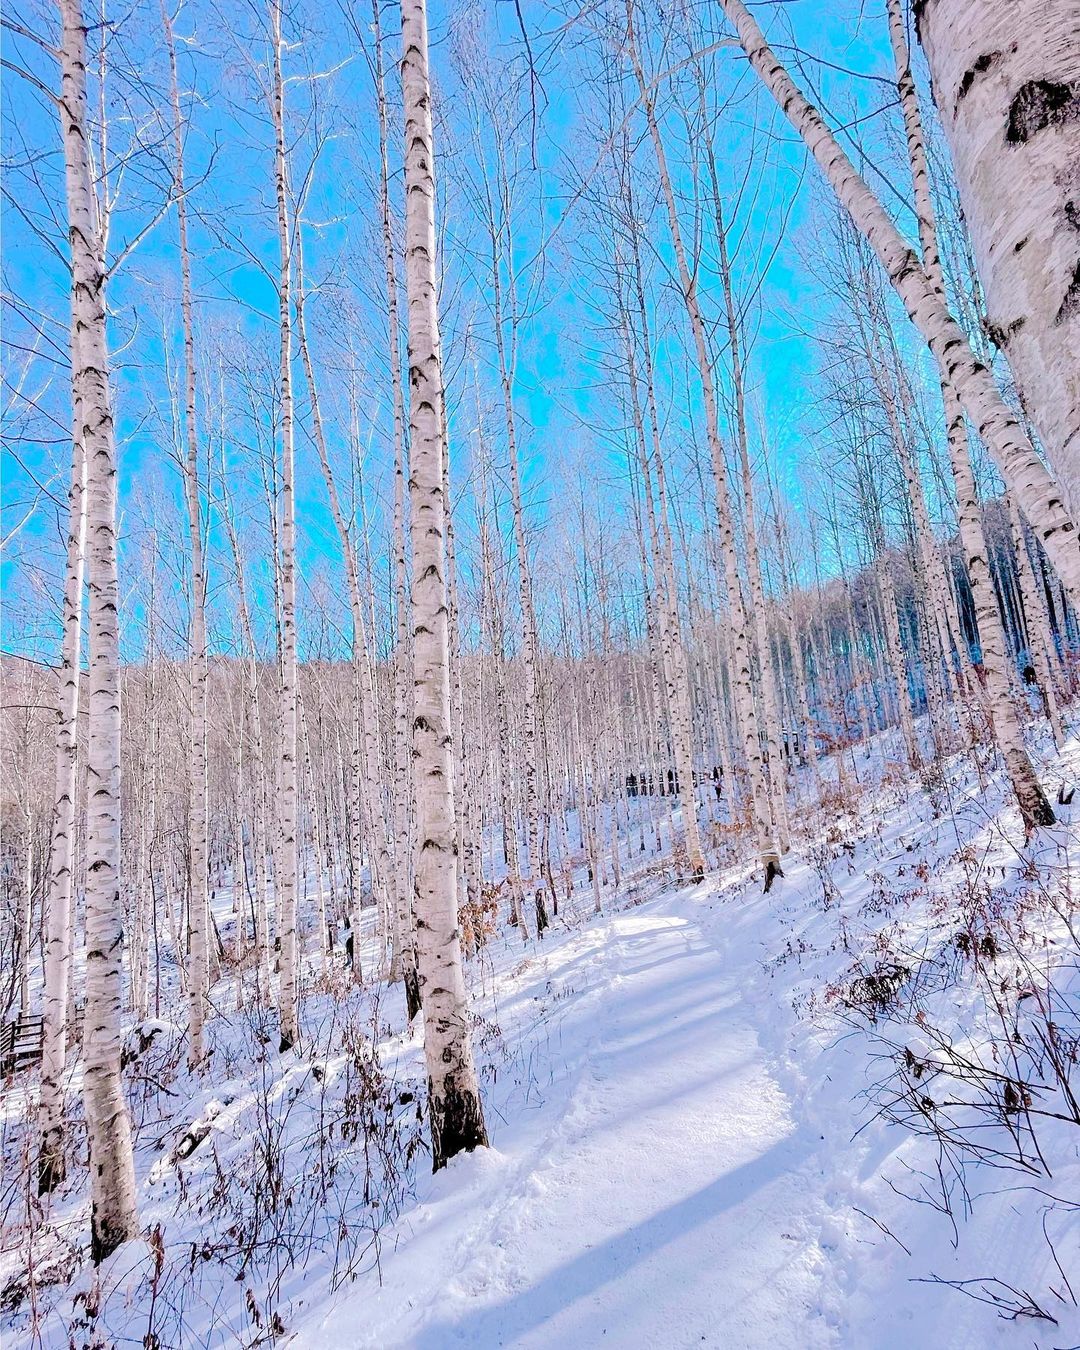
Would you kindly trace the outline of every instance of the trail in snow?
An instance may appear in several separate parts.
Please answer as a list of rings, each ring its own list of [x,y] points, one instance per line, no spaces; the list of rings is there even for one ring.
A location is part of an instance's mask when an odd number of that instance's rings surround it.
[[[169,1093],[174,1110],[159,1120],[159,1097],[143,1096],[138,1156],[143,1222],[162,1225],[167,1261],[159,1281],[144,1243],[120,1250],[93,1299],[95,1344],[153,1335],[162,1346],[263,1345],[271,1316],[300,1350],[587,1350],[608,1345],[637,1350],[911,1350],[1055,1350],[1080,1346],[1080,1311],[1063,1279],[1080,1267],[1080,1133],[1062,1117],[1039,1124],[1047,1176],[975,1166],[939,1173],[936,1142],[881,1119],[882,1087],[894,1084],[900,1049],[937,1031],[974,1054],[992,1056],[997,1020],[955,938],[977,920],[1003,938],[1002,954],[979,962],[990,988],[1016,987],[1015,963],[1030,950],[1033,972],[1056,969],[1059,1035],[1080,1026],[1080,972],[1068,970],[1065,913],[1076,891],[1077,833],[1065,807],[1061,826],[1022,850],[1019,819],[1000,783],[980,791],[968,764],[951,765],[944,815],[906,781],[865,794],[785,860],[786,881],[765,897],[741,864],[694,888],[637,903],[651,876],[596,918],[585,887],[543,942],[523,944],[515,930],[497,932],[469,968],[477,1057],[494,1148],[459,1158],[433,1178],[420,1153],[385,1193],[369,1192],[368,1139],[346,1134],[364,1061],[343,1048],[344,1030],[379,1059],[376,1126],[396,1162],[422,1138],[422,1025],[405,1028],[399,997],[379,987],[347,1000],[314,994],[306,1001],[309,1058],[262,1053],[262,1021],[243,1013],[216,1021],[218,1079],[178,1071]],[[15,1326],[13,1345],[83,1343],[92,1271],[87,1267]],[[868,1019],[845,1002],[858,972],[893,954],[921,972],[887,1014]],[[35,1271],[70,1260],[68,1232],[86,1232],[85,1188],[76,1177],[35,1247]],[[1009,1317],[957,1289],[1001,1288],[1006,1279],[1054,1317]],[[264,1139],[291,1187],[286,1209],[262,1213]],[[1044,766],[1045,781],[1077,781],[1080,741]],[[172,1148],[197,1119],[210,1130],[192,1157],[177,1161]],[[238,1260],[239,1244],[257,1237],[270,1262]],[[162,1034],[158,1061],[166,1073],[180,1039]],[[941,1102],[955,1088],[931,1073],[924,1089]],[[0,1280],[28,1263],[11,1246]],[[1033,1066],[1041,1101],[1055,1102]]]
[[[387,1258],[384,1287],[348,1301],[300,1339],[308,1346],[499,1347],[766,1345],[810,1349],[835,1343],[822,1297],[816,1224],[804,1210],[816,1137],[794,1123],[790,1104],[774,1078],[741,1002],[741,971],[729,969],[689,914],[694,907],[685,894],[614,917],[565,946],[556,957],[560,969],[584,957],[593,994],[578,999],[560,1026],[560,1050],[571,1062],[560,1112],[550,1099],[534,1126],[496,1133],[497,1154],[459,1159],[410,1221],[404,1249]]]

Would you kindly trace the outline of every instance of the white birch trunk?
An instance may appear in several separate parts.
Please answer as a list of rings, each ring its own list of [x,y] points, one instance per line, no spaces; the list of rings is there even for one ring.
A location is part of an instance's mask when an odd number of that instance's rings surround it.
[[[881,610],[885,640],[885,650],[895,690],[898,717],[907,762],[910,767],[917,767],[921,761],[914,725],[913,711],[903,646],[899,626],[897,600],[883,533],[877,544],[876,570],[880,591]]]
[[[1026,835],[1037,827],[1054,823],[1055,817],[1025,748],[1009,685],[1009,664],[1003,626],[994,591],[964,419],[951,368],[942,352],[935,350],[939,363],[951,465],[956,489],[959,527],[966,558],[981,642],[988,708],[1024,822]],[[926,282],[936,294],[944,295],[944,284],[930,189],[920,111],[910,67],[906,36],[896,0],[888,0],[891,38],[905,120]]]
[[[1080,508],[1080,225],[1076,214],[1080,183],[1080,25],[1075,0],[1013,0],[999,5],[987,0],[923,0],[914,6],[919,34],[931,71],[933,92],[953,162],[963,212],[986,305],[985,326],[990,337],[1005,353],[1027,412],[1067,492],[1073,517]]]
[[[1021,517],[1014,500],[1009,496],[1009,512],[1024,612],[1028,651],[1037,677],[1045,711],[1051,727],[1055,748],[1059,751],[1064,747],[1065,733],[1053,681],[1047,646],[1047,629],[1045,621],[1045,604],[1040,595],[1030,561]]]
[[[817,111],[806,101],[773,53],[742,0],[718,0],[756,72],[821,167],[835,193],[873,249],[911,319],[938,360],[969,418],[991,453],[1009,488],[1013,492],[1075,603],[1080,601],[1080,541],[1060,488],[1004,402],[989,370],[978,360],[961,328],[950,314],[944,293],[929,280],[916,253],[905,243],[883,207],[865,183]]]
[[[117,467],[108,369],[104,267],[89,160],[86,96],[86,30],[78,0],[62,0],[62,90],[59,104],[63,135],[73,286],[73,385],[82,423],[79,433],[87,459],[87,502],[89,677],[86,862],[86,995],[83,1043],[83,1087],[89,1149],[91,1189],[91,1255],[100,1262],[138,1230],[130,1120],[121,1080],[121,1043],[123,915],[120,900],[120,782],[119,597],[116,525]]]
[[[329,972],[329,940],[325,883],[326,861],[319,815],[318,795],[305,706],[301,696],[298,700],[301,738],[303,749],[305,782],[309,797],[313,863],[315,878],[316,904],[319,928],[319,947],[321,970],[325,978]]]
[[[275,874],[275,893],[280,955],[279,1015],[281,1051],[287,1050],[298,1041],[297,842],[297,698],[298,694],[295,589],[294,415],[291,361],[291,230],[288,212],[287,164],[285,144],[282,13],[280,0],[271,0],[273,51],[272,111],[275,134],[275,182],[280,262],[278,289],[280,341],[279,369],[282,437],[280,577],[281,599],[281,708],[278,826],[280,847]]]
[[[66,1058],[68,997],[72,955],[70,941],[74,867],[81,632],[86,539],[86,459],[82,433],[82,399],[73,381],[73,432],[71,477],[68,498],[69,514],[56,742],[54,812],[50,846],[45,931],[45,962],[42,1010],[44,1023],[40,1097],[40,1149],[38,1161],[38,1194],[50,1193],[66,1176],[66,1116],[63,1087]],[[81,365],[75,351],[77,324],[72,325],[73,374]]]
[[[433,1168],[437,1170],[459,1152],[488,1144],[469,1034],[457,910],[457,873],[450,710],[450,684],[445,567],[443,384],[436,289],[434,156],[425,0],[402,0],[402,81],[405,124],[406,256],[410,401],[412,588],[414,680],[413,748],[416,789],[417,859],[414,897],[419,981],[423,1006]]]
[[[509,318],[505,315],[501,271],[504,264],[502,239],[510,234],[510,221],[496,225],[495,209],[487,192],[488,226],[490,235],[493,318],[497,358],[506,429],[513,526],[522,627],[522,655],[524,664],[522,769],[525,827],[527,885],[536,889],[539,885],[540,867],[538,840],[539,823],[536,712],[539,696],[539,652],[532,582],[529,565],[520,477],[514,398],[517,341],[516,298],[512,287],[513,275],[512,240],[507,243],[507,266],[510,277]],[[524,936],[529,935],[523,907],[518,914]],[[538,910],[538,932],[546,925],[546,915]],[[498,182],[500,198],[507,196],[505,182]],[[504,328],[509,321],[510,339],[507,344]],[[497,156],[501,168],[502,155]]]
[[[177,206],[181,286],[186,454],[183,470],[190,550],[191,610],[189,645],[190,725],[188,753],[190,810],[188,895],[190,936],[190,966],[188,982],[189,1020],[189,1065],[196,1066],[204,1056],[203,1032],[209,988],[207,834],[207,753],[206,749],[207,651],[205,606],[206,580],[204,570],[198,463],[198,438],[196,420],[196,375],[190,257],[188,243],[183,151],[184,141],[174,34],[167,7],[163,3],[162,14],[169,59],[174,163],[173,180]]]
[[[390,982],[404,981],[407,1016],[411,1022],[420,1010],[420,996],[416,965],[416,943],[411,901],[414,864],[410,823],[410,803],[413,797],[409,723],[411,705],[405,533],[405,414],[401,372],[397,268],[389,194],[388,127],[379,0],[372,0],[376,86],[380,155],[380,206],[387,303],[387,342],[392,384],[394,456],[393,544],[394,607],[397,626],[393,663],[394,710],[393,756],[396,789],[393,795],[395,942],[389,974]]]

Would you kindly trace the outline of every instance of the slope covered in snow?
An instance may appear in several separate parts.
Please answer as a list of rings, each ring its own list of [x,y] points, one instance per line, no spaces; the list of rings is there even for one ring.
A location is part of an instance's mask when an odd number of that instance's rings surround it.
[[[925,1009],[902,998],[870,1019],[851,1006],[853,988],[892,943],[932,965],[940,947],[954,951],[979,885],[988,885],[978,922],[996,915],[1003,928],[1034,881],[1067,897],[1075,880],[1075,840],[1067,824],[1033,853],[1019,851],[1013,812],[987,813],[987,797],[959,773],[941,785],[956,816],[934,822],[926,795],[886,786],[860,820],[839,818],[792,863],[783,889],[766,898],[740,880],[667,895],[611,917],[538,956],[545,992],[532,968],[511,980],[517,999],[540,1004],[543,1033],[536,1068],[550,1079],[534,1114],[523,1110],[496,1129],[496,1152],[460,1159],[398,1224],[381,1275],[300,1326],[300,1344],[312,1346],[748,1346],[1073,1345],[1080,1331],[1066,1271],[1080,1267],[1080,1129],[1075,1122],[1042,1121],[1037,1129],[1049,1175],[1035,1174],[1029,1158],[992,1167],[986,1126],[973,1121],[974,1153],[915,1135],[879,1115],[895,1088],[885,1066],[933,1032]],[[971,970],[956,964],[934,990],[948,1035],[993,1054]],[[1067,937],[1051,908],[1036,941],[1045,952]],[[1075,1019],[1077,985],[1058,990]],[[1009,956],[994,963],[997,982],[1008,980]]]
[[[533,1119],[526,1112],[496,1132],[496,1152],[458,1159],[399,1226],[401,1250],[384,1264],[381,1289],[367,1288],[300,1331],[302,1345],[551,1346],[611,1344],[718,1344],[827,1345],[815,1289],[820,1252],[804,1211],[814,1146],[773,1077],[741,998],[739,970],[730,969],[695,917],[693,892],[612,916],[540,961],[552,1004],[544,1039],[557,1054],[539,1066],[550,1078]]]
[[[141,1209],[155,1237],[117,1252],[96,1284],[77,1245],[86,1223],[79,1177],[35,1228],[33,1298],[8,1296],[6,1346],[69,1344],[252,1345],[281,1337],[300,1347],[692,1347],[1056,1347],[1080,1344],[1080,1132],[1069,1075],[1077,1054],[1076,834],[1069,812],[1029,850],[998,782],[980,789],[973,768],[961,760],[920,787],[869,761],[820,814],[808,812],[782,882],[767,897],[740,866],[681,891],[653,876],[592,915],[589,887],[544,940],[525,949],[512,931],[494,938],[471,968],[475,1037],[493,1146],[430,1176],[420,1115],[423,1063],[418,1030],[403,1027],[395,989],[309,997],[304,1057],[278,1055],[252,1009],[218,1019],[212,1077],[188,1077],[166,1026],[137,1062],[134,1077],[162,1084],[136,1111]],[[25,1249],[11,1249],[2,1275],[11,1291],[28,1282]],[[1074,740],[1046,780],[1076,781],[1080,747]],[[4,1145],[11,1160],[19,1140],[10,1112]]]

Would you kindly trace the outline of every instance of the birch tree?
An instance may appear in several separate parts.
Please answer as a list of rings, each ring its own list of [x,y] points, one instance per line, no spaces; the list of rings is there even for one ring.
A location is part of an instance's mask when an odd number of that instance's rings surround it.
[[[402,80],[405,126],[405,256],[409,352],[413,658],[414,680],[413,753],[415,772],[417,855],[414,895],[418,973],[423,1007],[433,1169],[438,1170],[459,1152],[488,1144],[469,1032],[458,923],[456,837],[453,791],[453,749],[450,731],[450,678],[445,553],[443,377],[437,304],[434,160],[426,0],[402,0]]]
[[[71,324],[73,419],[71,476],[68,495],[68,531],[62,615],[63,623],[56,731],[54,812],[50,845],[45,923],[45,952],[42,1061],[39,1113],[41,1138],[38,1160],[38,1193],[52,1192],[66,1176],[66,1114],[63,1085],[68,1033],[67,1017],[72,956],[70,937],[75,848],[81,636],[86,540],[86,457],[82,430],[83,416],[81,392],[74,378],[81,365],[74,351],[78,336],[78,323]]]
[[[949,454],[956,490],[959,526],[966,557],[982,647],[988,701],[996,735],[1028,834],[1036,827],[1054,824],[1055,818],[1027,752],[1009,686],[1005,634],[989,571],[989,560],[969,451],[967,430],[949,366],[939,354],[939,368],[947,429]],[[906,39],[898,0],[888,0],[888,14],[897,80],[903,110],[922,249],[922,263],[928,283],[942,296],[944,287],[918,99],[911,73]]]
[[[372,29],[374,37],[374,71],[379,133],[379,195],[387,309],[387,353],[390,370],[393,413],[393,569],[395,640],[393,668],[394,714],[393,759],[397,788],[394,798],[394,902],[396,911],[395,944],[391,959],[390,980],[403,980],[409,1021],[421,1011],[410,884],[414,865],[409,806],[411,798],[412,766],[409,750],[410,690],[405,513],[405,411],[402,385],[397,260],[390,196],[388,116],[379,0],[372,0]]]
[[[187,201],[184,177],[184,136],[174,30],[166,4],[161,7],[169,61],[174,164],[173,173],[178,222],[183,352],[185,455],[182,468],[187,515],[190,560],[191,610],[189,645],[190,693],[190,817],[188,898],[190,935],[189,1008],[189,1061],[194,1067],[204,1056],[203,1030],[209,979],[208,929],[206,708],[207,690],[206,580],[203,557],[203,536],[199,476],[199,443],[196,416],[196,374],[191,267],[188,234]]]
[[[130,1119],[121,1081],[121,1039],[123,918],[120,900],[120,716],[119,593],[116,532],[117,466],[107,351],[104,248],[97,220],[88,144],[86,27],[79,0],[61,0],[62,43],[60,112],[63,141],[72,277],[72,384],[80,423],[75,439],[83,444],[86,462],[89,670],[86,861],[86,988],[83,1045],[83,1089],[89,1148],[91,1191],[91,1253],[98,1263],[138,1231]]]
[[[1011,0],[1010,4],[965,3],[961,0],[916,0],[913,6],[919,36],[930,68],[933,93],[947,141],[986,306],[984,322],[989,337],[1006,355],[1025,408],[1068,494],[1073,517],[1080,508],[1080,237],[1076,200],[1080,182],[1080,26],[1074,0]]]
[[[274,880],[281,959],[279,995],[280,1047],[283,1052],[298,1042],[298,1008],[297,871],[298,772],[297,768],[298,686],[296,612],[295,485],[294,409],[292,379],[292,248],[285,127],[282,12],[281,0],[271,0],[272,48],[271,104],[275,139],[274,169],[280,267],[278,285],[280,350],[279,373],[281,434],[280,651],[281,704],[278,807],[280,846]]]
[[[1080,540],[1060,488],[1002,398],[990,371],[975,355],[967,338],[950,312],[944,295],[933,286],[914,251],[905,243],[888,214],[857,171],[818,112],[807,102],[774,54],[742,0],[718,0],[750,62],[784,114],[806,144],[855,226],[867,239],[911,319],[945,371],[968,417],[991,453],[1007,485],[1013,492],[1075,603],[1080,602]]]

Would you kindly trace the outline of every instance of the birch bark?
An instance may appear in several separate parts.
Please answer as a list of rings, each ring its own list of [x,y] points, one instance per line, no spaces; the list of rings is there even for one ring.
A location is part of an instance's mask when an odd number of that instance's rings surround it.
[[[280,1050],[288,1050],[298,1040],[297,899],[297,693],[297,649],[295,597],[294,415],[291,358],[292,354],[292,240],[288,209],[287,161],[285,135],[282,12],[280,0],[271,0],[273,60],[272,112],[275,135],[275,186],[280,264],[278,287],[280,344],[279,369],[282,443],[280,555],[281,695],[280,774],[278,794],[278,825],[281,843],[275,873],[275,894],[281,966],[279,990]]]
[[[1075,523],[1064,502],[1062,491],[1004,402],[989,370],[978,360],[961,328],[951,315],[945,297],[928,279],[918,256],[903,240],[891,219],[852,164],[818,112],[806,101],[774,54],[742,0],[719,0],[752,66],[821,167],[835,193],[873,249],[909,315],[944,370],[964,410],[991,453],[1007,485],[1013,492],[1075,603],[1080,602],[1080,547]]]
[[[1039,593],[1028,552],[1022,519],[1013,499],[1009,497],[1009,512],[1024,612],[1028,651],[1037,676],[1045,711],[1051,727],[1055,747],[1059,752],[1064,746],[1065,734],[1053,680],[1047,645],[1047,628],[1045,620],[1045,602]]]
[[[457,910],[457,872],[450,709],[450,684],[445,567],[443,384],[436,288],[434,157],[425,0],[402,0],[402,82],[405,125],[406,249],[410,404],[412,588],[414,683],[413,751],[415,770],[418,849],[414,895],[419,980],[423,1005],[433,1167],[436,1171],[459,1152],[488,1144],[469,1034]]]
[[[189,1065],[196,1066],[204,1056],[203,1031],[209,982],[207,834],[207,762],[206,739],[207,687],[206,589],[200,499],[196,410],[196,374],[191,274],[184,175],[184,143],[174,31],[166,4],[161,7],[169,60],[174,163],[173,181],[177,207],[181,288],[186,454],[183,471],[190,551],[191,607],[189,643],[190,717],[188,756],[190,810],[188,868],[188,897],[190,930],[189,1015]]]
[[[1074,0],[1011,0],[1007,5],[984,0],[917,0],[914,7],[918,32],[931,71],[933,93],[952,158],[962,207],[986,304],[985,326],[990,337],[1005,352],[1026,410],[1069,497],[1071,512],[1080,511],[1080,232],[1080,25]]]
[[[411,904],[413,859],[409,804],[412,799],[412,765],[409,747],[410,692],[405,513],[405,413],[402,383],[398,301],[397,254],[394,243],[389,191],[388,124],[379,0],[372,0],[372,13],[380,155],[380,206],[387,303],[387,341],[393,404],[394,474],[393,523],[393,565],[396,636],[393,666],[394,692],[394,725],[393,748],[396,785],[394,796],[394,901],[396,909],[396,945],[391,957],[390,980],[404,982],[407,1012],[410,1022],[420,1010],[414,923]]]
[[[73,428],[71,477],[68,498],[69,520],[63,603],[63,621],[56,742],[54,812],[50,845],[45,935],[42,1068],[39,1104],[41,1139],[38,1161],[38,1190],[43,1195],[54,1190],[66,1176],[66,1117],[63,1092],[63,1077],[66,1061],[68,995],[72,954],[69,935],[73,892],[81,633],[86,541],[86,458],[82,432],[82,399],[73,380]],[[73,322],[71,332],[73,373],[80,366],[74,347],[78,328]]]
[[[62,27],[62,85],[59,105],[62,127],[73,288],[72,377],[81,424],[78,434],[86,453],[89,668],[86,861],[86,995],[83,1046],[83,1088],[90,1158],[92,1259],[98,1263],[135,1234],[138,1225],[130,1121],[120,1073],[121,1043],[123,917],[120,899],[120,796],[119,597],[116,524],[117,468],[107,353],[104,264],[89,158],[86,91],[86,29],[79,0],[60,0]]]
[[[966,556],[982,649],[987,699],[997,737],[1028,835],[1038,826],[1054,824],[1055,818],[1024,745],[1022,732],[1010,692],[1005,635],[993,587],[975,480],[969,452],[964,413],[954,385],[954,377],[943,354],[938,353],[950,459],[956,490],[960,534]],[[936,294],[944,296],[944,283],[929,183],[921,118],[898,0],[887,0],[891,38],[906,130],[926,281]]]
[[[526,540],[514,401],[514,388],[517,359],[517,307],[513,279],[513,245],[509,218],[498,222],[489,186],[485,179],[492,285],[493,319],[497,359],[506,428],[513,526],[522,626],[522,654],[525,670],[523,697],[523,751],[522,758],[527,884],[535,890],[542,906],[542,893],[539,889],[540,864],[538,843],[539,815],[537,780],[537,706],[539,698],[539,652],[533,591]],[[497,185],[500,201],[505,203],[509,196],[500,136],[497,128],[495,134],[499,179]],[[502,274],[503,266],[507,267],[509,295],[504,300]],[[523,934],[527,936],[527,924],[523,908],[520,914]],[[547,917],[538,912],[541,933]]]

